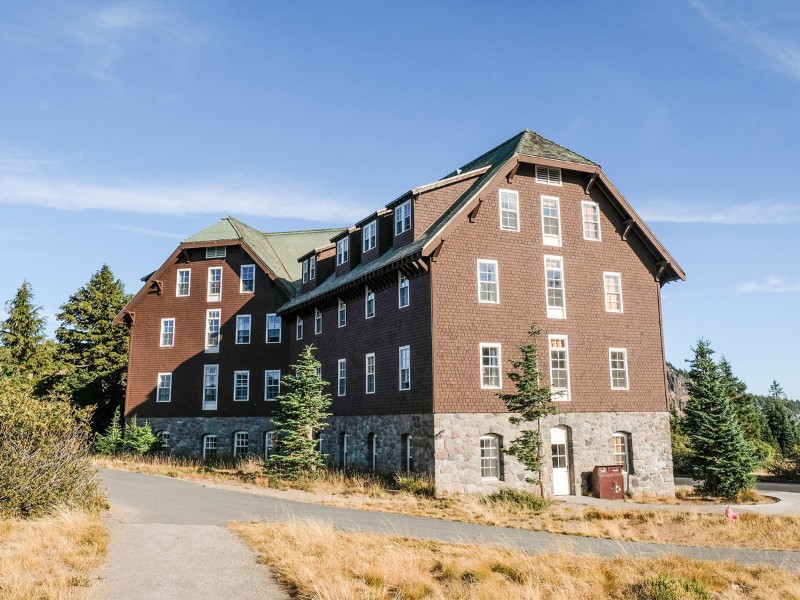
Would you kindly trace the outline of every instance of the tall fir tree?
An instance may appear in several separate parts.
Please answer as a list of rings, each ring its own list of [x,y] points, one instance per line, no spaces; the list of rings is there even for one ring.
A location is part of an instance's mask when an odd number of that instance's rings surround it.
[[[326,420],[330,415],[331,396],[323,391],[328,382],[322,379],[319,373],[320,364],[313,354],[315,348],[308,344],[300,354],[296,363],[290,367],[290,372],[283,376],[280,383],[287,391],[277,397],[278,407],[278,414],[274,422],[276,434],[273,440],[273,453],[269,455],[268,468],[285,477],[295,479],[304,475],[312,475],[324,466],[324,457],[318,450],[318,442],[315,438],[326,426]]]
[[[516,457],[528,470],[537,474],[538,481],[542,486],[542,463],[543,457],[541,433],[541,418],[557,413],[558,409],[552,400],[552,392],[550,387],[541,385],[541,375],[538,365],[538,355],[537,340],[542,331],[533,322],[529,327],[528,335],[531,341],[518,347],[522,355],[522,359],[509,359],[514,371],[507,373],[516,390],[515,393],[497,393],[511,414],[508,419],[513,425],[536,424],[536,429],[527,428],[522,431],[519,437],[511,441],[506,453]]]
[[[121,281],[115,278],[109,267],[104,264],[91,278],[87,284],[74,293],[63,306],[57,316],[61,324],[56,331],[56,338],[59,343],[59,357],[69,368],[61,382],[76,404],[83,407],[94,406],[93,425],[95,431],[103,431],[111,419],[116,409],[124,404],[128,349],[128,328],[113,325],[112,320],[130,299]]]
[[[702,482],[700,487],[703,492],[728,499],[735,498],[739,492],[752,488],[754,481],[751,472],[755,466],[753,450],[746,440],[737,419],[728,394],[728,388],[718,367],[712,359],[713,351],[706,340],[700,339],[694,349],[694,357],[691,363],[688,386],[690,394],[683,426],[689,438],[691,450],[689,464],[694,478]]]
[[[34,384],[46,374],[53,364],[53,343],[45,338],[46,319],[41,314],[41,307],[35,306],[32,286],[24,280],[14,297],[6,303],[7,318],[0,325],[0,343],[4,350],[0,359],[0,370],[7,376],[12,376],[26,382]]]
[[[759,408],[753,396],[747,392],[747,386],[733,372],[730,362],[723,356],[719,363],[719,370],[722,381],[732,405],[737,419],[740,425],[745,438],[749,441],[760,439],[763,435],[762,426],[762,420]]]
[[[772,388],[771,395],[766,400],[763,407],[766,422],[772,437],[781,453],[785,456],[792,452],[795,446],[800,444],[800,431],[796,423],[792,420],[785,400],[778,394],[772,395]]]

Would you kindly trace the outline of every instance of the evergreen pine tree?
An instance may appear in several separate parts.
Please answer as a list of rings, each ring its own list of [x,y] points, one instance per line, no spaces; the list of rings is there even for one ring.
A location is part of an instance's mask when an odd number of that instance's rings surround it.
[[[543,457],[541,433],[541,418],[558,412],[557,406],[553,403],[550,386],[541,386],[538,359],[537,339],[541,332],[535,324],[531,324],[528,333],[531,342],[518,346],[522,355],[522,359],[510,359],[509,361],[514,370],[507,374],[515,387],[516,393],[498,393],[498,397],[502,400],[511,414],[508,419],[512,424],[535,423],[537,428],[523,430],[518,438],[511,441],[505,453],[515,456],[529,471],[537,473],[540,486],[542,482],[541,471]]]
[[[41,307],[35,306],[32,288],[27,281],[23,281],[14,298],[5,303],[8,316],[0,325],[0,343],[4,348],[2,369],[6,375],[13,375],[28,380],[39,379],[52,363],[52,344],[48,345],[45,335],[46,319],[40,315]]]
[[[78,406],[97,406],[93,416],[93,426],[96,431],[104,429],[115,411],[124,402],[128,346],[128,328],[112,325],[112,320],[130,299],[121,281],[116,279],[107,265],[103,265],[91,278],[89,282],[70,297],[57,316],[61,324],[56,331],[56,337],[59,343],[59,358],[71,368],[61,382]]]
[[[791,418],[785,400],[778,395],[772,395],[772,388],[771,391],[771,396],[766,399],[764,406],[764,414],[767,425],[774,440],[779,450],[784,456],[792,452],[794,446],[800,443],[800,432],[797,425]]]
[[[690,440],[691,450],[689,464],[694,478],[702,481],[701,490],[706,493],[725,498],[734,498],[738,492],[751,488],[755,482],[751,472],[755,465],[752,449],[745,439],[728,396],[728,390],[718,367],[712,359],[713,352],[707,341],[700,339],[694,349],[694,358],[691,362],[688,385],[691,398],[687,405],[684,429]]]
[[[313,474],[324,466],[324,457],[317,449],[318,442],[314,438],[326,425],[325,421],[330,415],[331,396],[323,391],[328,382],[323,381],[318,371],[321,363],[313,356],[314,347],[308,344],[299,356],[297,362],[290,367],[290,372],[283,376],[280,383],[287,391],[277,397],[278,405],[278,415],[274,422],[276,429],[273,445],[274,452],[269,457],[268,468],[285,477],[294,479],[304,475]]]
[[[121,409],[118,408],[114,413],[105,433],[96,435],[93,448],[96,453],[106,455],[112,455],[116,454],[122,450],[123,439],[123,435],[121,423]]]
[[[747,385],[734,375],[730,362],[723,356],[719,363],[719,369],[721,378],[745,438],[750,441],[762,438],[762,423],[758,406],[753,396],[747,393]]]

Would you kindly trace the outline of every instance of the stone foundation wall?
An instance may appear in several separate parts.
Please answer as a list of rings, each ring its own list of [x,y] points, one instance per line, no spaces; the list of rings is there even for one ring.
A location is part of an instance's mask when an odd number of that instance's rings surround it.
[[[170,452],[174,454],[197,457],[202,457],[203,445],[203,436],[207,434],[213,434],[217,435],[218,450],[216,455],[221,457],[233,455],[233,436],[235,432],[244,431],[249,433],[248,448],[248,453],[264,456],[265,432],[274,429],[271,418],[267,417],[191,417],[189,418],[153,418],[147,419],[155,432],[165,431],[170,433]]]
[[[377,435],[377,444],[375,465],[378,472],[387,473],[405,470],[405,452],[403,446],[404,435],[411,435],[412,471],[434,474],[433,460],[434,452],[432,435],[433,429],[433,414],[407,414],[405,415],[359,416],[345,416],[331,417],[327,428],[323,431],[322,451],[329,456],[329,461],[333,464],[342,466],[343,462],[342,432],[347,435],[346,454],[346,465],[365,470],[371,470],[372,466],[369,441],[369,433]]]
[[[544,454],[543,482],[546,495],[552,495],[552,475],[550,447],[550,428],[558,426],[567,427],[570,462],[570,479],[571,493],[577,495],[590,494],[591,474],[595,465],[613,464],[613,434],[618,431],[630,434],[633,472],[627,475],[626,488],[633,494],[645,492],[660,495],[674,495],[669,413],[635,412],[603,412],[599,413],[570,413],[554,415],[543,420],[541,429]],[[468,492],[489,492],[501,487],[530,488],[525,478],[531,476],[514,457],[502,454],[500,479],[484,481],[481,477],[480,435],[491,434],[499,436],[502,449],[518,436],[520,430],[510,424],[506,413],[452,413],[434,415],[435,476],[437,488],[443,491]]]

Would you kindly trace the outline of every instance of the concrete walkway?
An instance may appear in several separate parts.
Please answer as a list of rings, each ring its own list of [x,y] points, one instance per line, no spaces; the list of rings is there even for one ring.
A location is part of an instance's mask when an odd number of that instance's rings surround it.
[[[639,557],[678,554],[705,560],[730,560],[742,563],[764,563],[800,572],[800,552],[692,547],[618,541],[522,530],[371,511],[357,510],[284,500],[243,490],[232,490],[200,483],[114,470],[103,470],[103,478],[108,488],[110,502],[126,523],[207,526],[221,527],[229,520],[277,522],[298,519],[313,519],[329,522],[344,530],[370,532],[438,540],[446,542],[492,544],[519,548],[529,552],[556,551],[606,556],[627,555]],[[204,541],[195,548],[187,548],[187,552],[212,554],[221,560],[214,569],[228,571],[234,568],[215,544]],[[130,576],[132,580],[138,580],[138,589],[149,589],[140,579],[145,574],[138,572]],[[269,597],[259,588],[260,598]],[[171,597],[138,595],[137,597]],[[114,596],[121,599],[135,596]],[[118,572],[110,571],[111,578]]]
[[[122,472],[109,472],[104,475],[111,507],[109,520],[110,540],[107,561],[98,579],[89,591],[89,598],[100,600],[148,600],[220,598],[242,600],[282,600],[289,597],[279,587],[266,566],[258,564],[251,550],[225,527],[225,519],[210,519],[194,506],[193,496],[204,493],[202,487],[185,492],[170,488],[165,495],[163,478],[137,476],[121,485],[116,476]]]

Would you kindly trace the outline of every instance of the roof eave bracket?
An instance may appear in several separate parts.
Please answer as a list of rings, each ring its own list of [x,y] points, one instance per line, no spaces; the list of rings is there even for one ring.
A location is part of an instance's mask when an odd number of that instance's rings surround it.
[[[469,212],[468,217],[470,223],[474,223],[478,213],[480,209],[483,202],[483,198],[479,198],[476,206]]]
[[[625,227],[622,233],[621,238],[623,241],[627,241],[627,237],[631,229],[635,223],[635,219],[628,219],[623,222]]]
[[[595,171],[591,176],[588,181],[585,187],[584,191],[586,195],[590,195],[591,190],[595,183],[598,175],[599,174]]]
[[[515,177],[520,165],[520,161],[518,159],[515,164],[511,170],[506,174],[506,179],[507,183],[511,184],[514,178]]]

